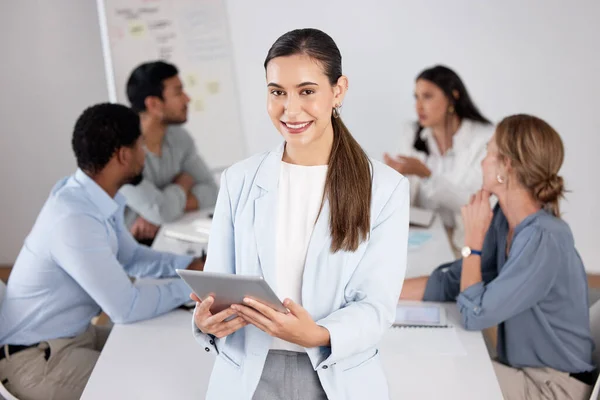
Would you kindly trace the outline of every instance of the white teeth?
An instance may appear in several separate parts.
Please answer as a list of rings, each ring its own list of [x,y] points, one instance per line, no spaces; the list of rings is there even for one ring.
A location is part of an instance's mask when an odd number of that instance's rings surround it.
[[[305,122],[307,123],[296,124],[286,123],[286,126],[292,129],[301,129],[308,125],[311,122]]]

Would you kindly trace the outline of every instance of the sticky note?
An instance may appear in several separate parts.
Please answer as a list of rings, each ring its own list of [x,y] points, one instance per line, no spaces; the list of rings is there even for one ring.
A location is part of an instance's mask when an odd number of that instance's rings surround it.
[[[211,81],[207,83],[206,86],[208,93],[212,94],[216,94],[219,92],[220,86],[219,82],[217,81]]]
[[[129,32],[131,36],[136,37],[142,37],[145,35],[146,31],[146,27],[144,23],[140,21],[131,21],[129,25]]]
[[[198,80],[195,74],[188,74],[186,78],[186,84],[188,88],[192,88],[196,86],[198,82]]]
[[[195,111],[199,112],[204,111],[204,103],[202,99],[195,99],[193,102],[193,107]]]

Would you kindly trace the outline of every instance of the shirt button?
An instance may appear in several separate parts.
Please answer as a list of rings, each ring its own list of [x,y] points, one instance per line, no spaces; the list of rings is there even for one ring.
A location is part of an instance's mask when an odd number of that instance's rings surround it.
[[[480,307],[475,307],[474,310],[474,312],[478,314],[480,311]]]
[[[207,346],[205,349],[206,352],[210,352],[210,350]]]
[[[324,368],[324,370],[328,368],[327,364],[326,366],[325,364],[322,368],[323,370]]]
[[[209,342],[211,345],[214,345],[214,340],[211,339]]]

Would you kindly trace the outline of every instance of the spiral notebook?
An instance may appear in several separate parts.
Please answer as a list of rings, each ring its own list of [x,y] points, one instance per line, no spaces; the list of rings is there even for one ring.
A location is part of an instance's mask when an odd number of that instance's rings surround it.
[[[447,321],[446,309],[436,304],[426,303],[408,303],[404,302],[397,305],[395,321],[393,326],[399,328],[449,328],[450,326]]]
[[[397,306],[395,322],[389,332],[385,335],[381,347],[393,349],[393,353],[409,356],[424,357],[453,356],[466,356],[467,353],[457,333],[457,328],[447,318],[446,308],[438,304],[418,302],[401,301]]]

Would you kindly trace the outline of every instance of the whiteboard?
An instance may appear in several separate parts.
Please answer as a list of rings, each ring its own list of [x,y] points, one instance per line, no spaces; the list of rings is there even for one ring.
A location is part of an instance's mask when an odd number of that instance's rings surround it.
[[[194,139],[199,152],[203,158],[213,170],[222,169],[245,157],[246,151],[241,122],[237,90],[234,76],[232,44],[230,39],[226,5],[223,0],[97,0],[110,101],[129,104],[126,94],[126,83],[132,70],[145,61],[164,60],[177,66],[186,92],[191,99],[188,108],[188,121],[185,126]]]

